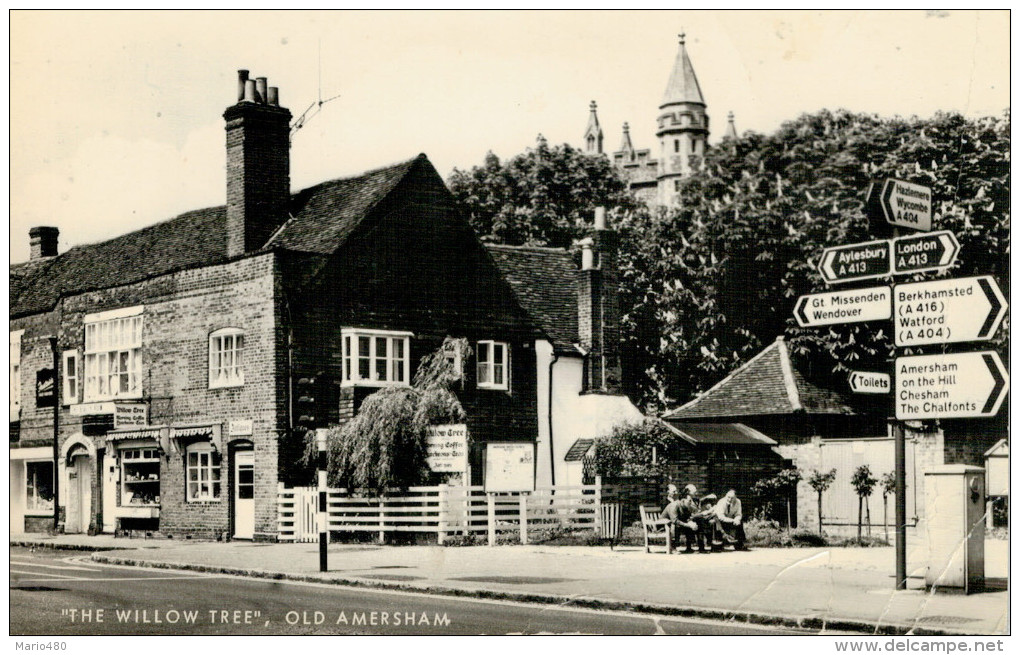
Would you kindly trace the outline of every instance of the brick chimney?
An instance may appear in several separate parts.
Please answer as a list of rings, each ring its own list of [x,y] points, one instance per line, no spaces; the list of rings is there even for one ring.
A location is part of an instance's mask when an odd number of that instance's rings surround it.
[[[581,242],[582,252],[582,266],[578,274],[578,323],[581,345],[587,352],[584,368],[584,391],[591,393],[621,394],[620,329],[618,291],[618,271],[617,264],[618,234],[607,227],[605,209],[600,207],[595,210],[595,229],[592,237]]]
[[[29,229],[30,243],[30,259],[35,260],[47,257],[55,257],[58,253],[58,244],[59,230],[57,227],[43,226],[38,226]]]
[[[279,93],[277,87],[268,87],[266,78],[249,79],[247,70],[239,70],[238,75],[238,102],[225,110],[227,162],[227,250],[229,257],[260,249],[288,217],[287,210],[290,194],[289,163],[289,140],[291,113],[288,109],[279,106]]]

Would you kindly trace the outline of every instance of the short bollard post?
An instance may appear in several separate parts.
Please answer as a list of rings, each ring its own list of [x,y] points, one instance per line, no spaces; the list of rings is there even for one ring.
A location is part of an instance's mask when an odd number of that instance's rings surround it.
[[[327,470],[326,431],[320,428],[316,433],[317,450],[318,506],[317,520],[319,533],[319,571],[324,572],[328,570],[327,561],[328,529],[327,512]]]
[[[520,524],[520,540],[521,544],[528,544],[527,527],[527,503],[528,495],[525,493],[521,493],[519,500]]]
[[[496,545],[496,528],[495,505],[495,501],[494,494],[488,492],[487,497],[488,531],[488,544],[490,547]]]

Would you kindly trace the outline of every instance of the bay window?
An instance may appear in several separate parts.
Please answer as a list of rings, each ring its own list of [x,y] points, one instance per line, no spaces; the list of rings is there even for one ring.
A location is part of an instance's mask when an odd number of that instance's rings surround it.
[[[236,328],[226,328],[215,331],[210,335],[209,348],[209,388],[218,388],[244,385],[244,368],[243,364],[244,346],[244,332]]]
[[[409,345],[410,333],[355,329],[344,329],[341,334],[343,367],[342,378],[343,385],[348,386],[359,385],[374,386],[408,385],[410,378],[410,366]]]
[[[141,345],[143,321],[142,307],[118,310],[87,316],[85,320],[84,393],[86,401],[107,400],[117,398],[138,398],[142,395],[141,378]]]
[[[509,344],[495,341],[479,341],[477,345],[477,386],[481,389],[509,390]]]

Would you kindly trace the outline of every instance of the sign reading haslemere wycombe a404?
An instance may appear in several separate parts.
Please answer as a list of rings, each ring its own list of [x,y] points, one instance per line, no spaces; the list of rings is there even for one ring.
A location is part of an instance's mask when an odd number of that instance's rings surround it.
[[[880,197],[881,208],[886,221],[892,226],[922,231],[930,231],[932,226],[932,198],[931,189],[924,186],[895,179],[886,179],[882,185]]]

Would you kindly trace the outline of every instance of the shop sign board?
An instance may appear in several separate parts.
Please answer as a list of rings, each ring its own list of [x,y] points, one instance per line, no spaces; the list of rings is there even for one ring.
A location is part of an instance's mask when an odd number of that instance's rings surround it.
[[[892,292],[888,286],[805,295],[800,297],[795,306],[794,312],[796,320],[801,327],[809,327],[890,319],[892,310]]]
[[[1005,314],[1008,304],[994,279],[990,275],[897,285],[894,291],[895,319],[894,337],[896,346],[912,346],[988,340],[993,337]]]
[[[119,403],[114,403],[114,428],[118,429],[134,427],[143,427],[148,425],[148,405],[144,403]]]
[[[903,420],[991,417],[997,413],[1008,391],[1008,375],[997,352],[977,352],[900,357],[895,359],[895,414],[897,419]]]
[[[447,473],[466,473],[468,464],[467,428],[466,424],[433,425],[427,428],[427,451],[426,460],[432,472]]]

